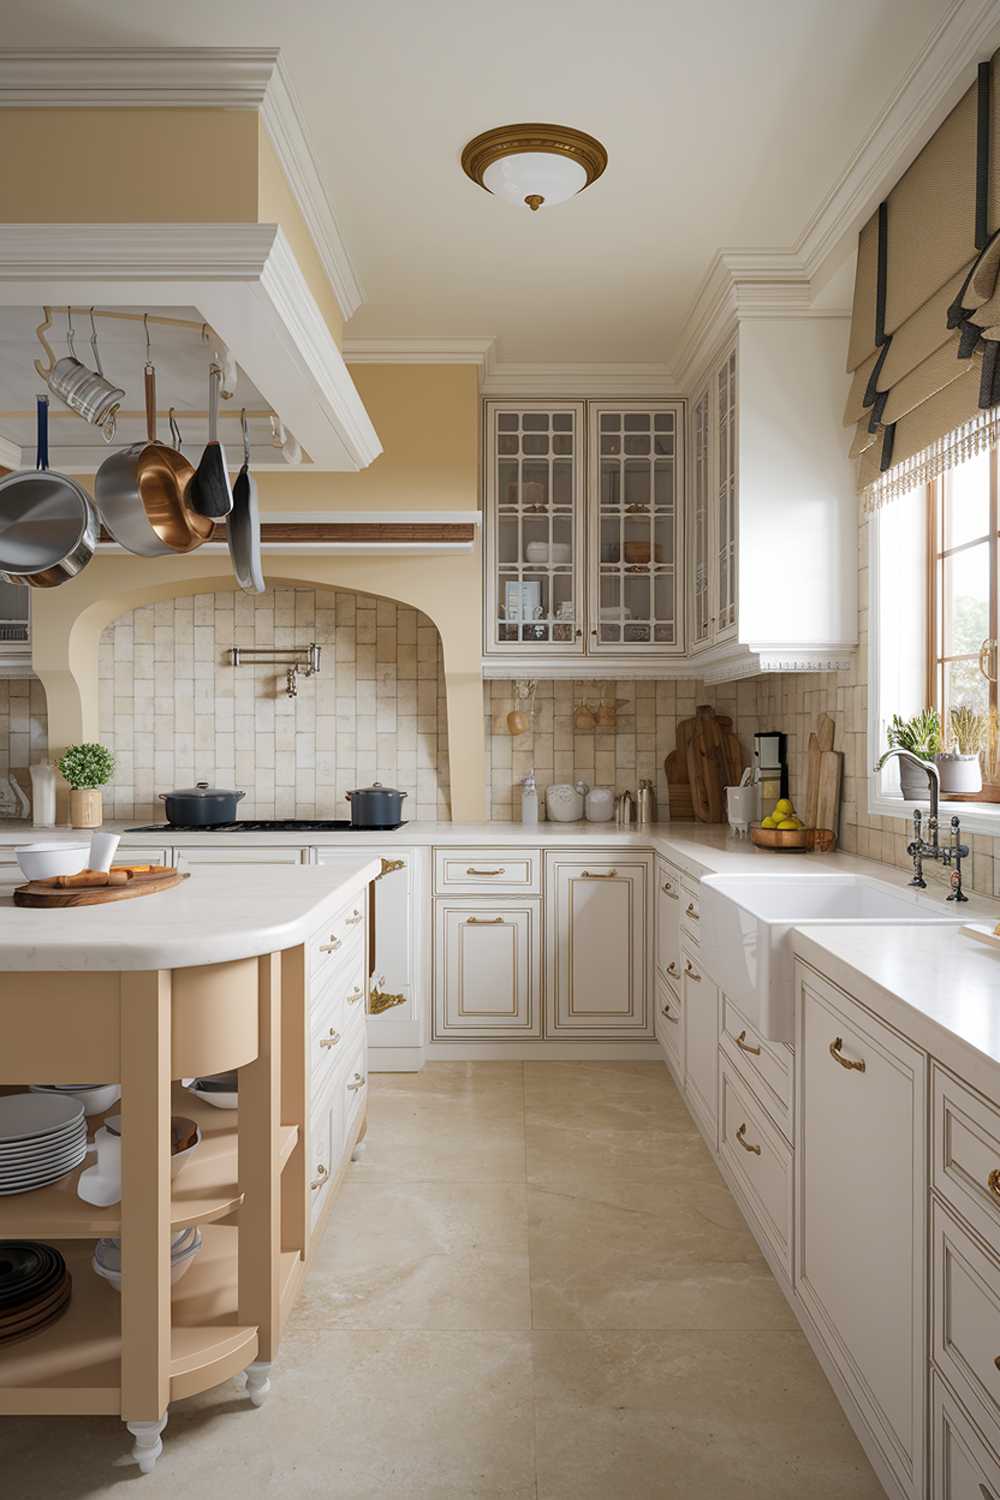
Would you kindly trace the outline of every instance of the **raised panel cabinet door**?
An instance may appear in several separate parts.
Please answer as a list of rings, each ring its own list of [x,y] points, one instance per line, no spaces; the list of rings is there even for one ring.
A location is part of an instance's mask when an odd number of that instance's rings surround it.
[[[719,990],[704,970],[696,949],[682,945],[681,954],[682,990],[685,1042],[685,1092],[689,1105],[713,1149],[717,1148],[717,1114],[719,1023]]]
[[[629,849],[619,857],[591,858],[550,853],[546,854],[546,1026],[548,1034],[611,1039],[653,1036],[650,991],[651,961],[648,912],[652,864],[650,856],[638,856]]]
[[[496,903],[473,899],[465,902],[439,899],[436,903],[434,966],[435,980],[435,1035],[439,1037],[494,1038],[538,1037],[541,1033],[540,978],[540,903],[537,899]]]
[[[174,860],[178,867],[235,864],[276,865],[297,865],[304,862],[304,850],[299,847],[261,845],[248,847],[240,840],[231,837],[228,842],[210,845],[174,847]]]
[[[712,485],[712,390],[710,385],[694,400],[691,410],[691,481],[689,505],[688,595],[690,616],[689,637],[692,651],[711,644],[714,631],[711,579],[712,534],[710,496]]]
[[[924,1495],[927,1359],[927,1057],[823,977],[799,963],[796,967],[796,1288],[904,1493],[918,1500]]]
[[[678,872],[664,860],[656,860],[656,968],[678,994],[681,986],[679,923],[682,890]]]

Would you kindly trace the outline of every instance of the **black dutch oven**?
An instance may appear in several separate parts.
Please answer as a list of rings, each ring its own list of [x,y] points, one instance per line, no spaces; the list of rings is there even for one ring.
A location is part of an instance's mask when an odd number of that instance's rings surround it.
[[[402,800],[407,796],[406,792],[384,787],[381,783],[375,782],[368,788],[349,791],[346,795],[351,805],[351,823],[353,828],[374,830],[394,828],[402,823]]]
[[[237,804],[245,795],[244,791],[212,789],[205,781],[191,788],[160,794],[160,799],[165,803],[165,814],[169,824],[177,826],[208,826],[235,822],[237,817]]]

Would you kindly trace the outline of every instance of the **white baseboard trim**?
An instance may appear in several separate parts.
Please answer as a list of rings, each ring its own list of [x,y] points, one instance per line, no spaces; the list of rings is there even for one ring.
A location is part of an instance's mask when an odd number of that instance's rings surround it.
[[[373,1073],[419,1072],[424,1066],[426,1059],[426,1051],[425,1047],[409,1046],[380,1046],[369,1043],[367,1052],[368,1060],[368,1072]]]
[[[661,1057],[659,1045],[654,1041],[612,1043],[608,1042],[554,1042],[540,1039],[526,1042],[438,1042],[427,1045],[426,1056],[428,1061],[535,1061],[540,1062],[563,1061],[625,1061],[658,1062]]]

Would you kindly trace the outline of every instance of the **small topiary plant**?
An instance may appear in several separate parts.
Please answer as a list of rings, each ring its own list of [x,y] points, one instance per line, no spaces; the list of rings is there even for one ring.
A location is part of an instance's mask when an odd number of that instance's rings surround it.
[[[113,774],[115,763],[113,754],[100,743],[83,743],[68,748],[58,763],[59,772],[73,790],[95,789],[108,782]]]

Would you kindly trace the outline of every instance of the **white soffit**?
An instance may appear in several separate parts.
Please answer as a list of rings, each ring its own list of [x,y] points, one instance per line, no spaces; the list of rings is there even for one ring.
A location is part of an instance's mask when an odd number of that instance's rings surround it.
[[[259,112],[287,180],[309,230],[345,320],[353,316],[365,299],[306,137],[297,104],[275,47],[218,48],[126,47],[121,48],[11,49],[0,50],[0,108],[55,108],[242,108]]]

